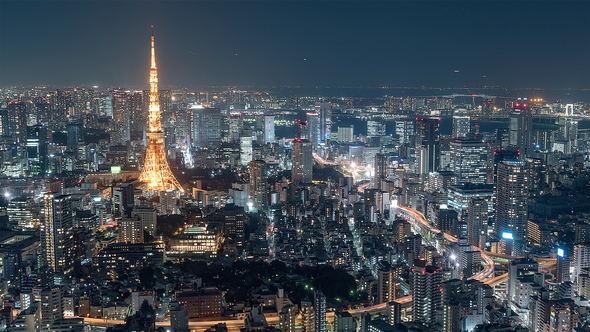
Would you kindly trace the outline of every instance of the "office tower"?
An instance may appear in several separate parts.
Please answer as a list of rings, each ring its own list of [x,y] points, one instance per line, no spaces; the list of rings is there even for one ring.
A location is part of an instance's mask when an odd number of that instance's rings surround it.
[[[527,276],[532,276],[538,272],[538,268],[539,264],[532,260],[522,258],[511,261],[508,270],[508,300],[514,301],[515,297],[516,289],[516,279],[521,278]]]
[[[502,161],[498,166],[498,180],[496,192],[496,222],[495,233],[501,236],[504,233],[511,233],[515,239],[525,239],[528,216],[529,172],[526,166],[526,162],[513,160]]]
[[[70,123],[68,124],[67,125],[67,148],[72,151],[77,151],[78,145],[79,142],[83,142],[83,131],[82,133],[83,128],[82,124],[74,123]]]
[[[296,318],[297,316],[296,307],[292,305],[285,305],[279,314],[279,324],[281,332],[296,332]]]
[[[118,220],[118,243],[144,243],[144,234],[142,221],[139,216],[134,216],[132,217],[124,217]]]
[[[45,193],[43,197],[43,219],[41,225],[41,245],[42,255],[45,260],[45,266],[50,273],[54,275],[54,283],[58,284],[73,271],[73,231],[72,208],[71,197],[66,195],[61,195],[53,193]]]
[[[114,130],[111,136],[111,143],[114,145],[125,145],[130,139],[130,119],[128,105],[128,96],[127,92],[119,89],[113,91],[112,101],[113,105],[113,116]]]
[[[590,269],[590,246],[583,244],[581,244],[574,246],[574,267],[575,271],[574,277],[575,275],[574,283],[579,283],[579,276],[585,272],[582,271]]]
[[[526,102],[519,101],[514,104],[511,112],[509,122],[509,145],[513,148],[517,149],[520,153],[520,158],[531,157],[535,147],[532,144],[532,117],[531,111]]]
[[[311,183],[312,181],[313,169],[313,165],[312,144],[309,140],[303,139],[294,139],[292,145],[292,169],[291,182],[296,184]]]
[[[265,115],[264,120],[264,143],[266,144],[270,144],[274,143],[275,139],[275,131],[274,120],[274,116]]]
[[[457,221],[458,223],[458,215],[457,211],[450,209],[438,209],[437,223],[436,221],[437,228],[444,232],[453,233],[455,232]]]
[[[577,138],[578,132],[578,120],[577,120],[566,118],[563,125],[560,129],[561,129],[562,135],[563,140],[570,142],[571,146],[575,148],[576,147],[578,146]]]
[[[203,148],[215,148],[221,145],[221,129],[222,115],[220,109],[216,108],[193,108],[192,114],[193,146]]]
[[[519,155],[518,151],[502,150],[494,150],[493,153],[493,166],[492,164],[493,182],[495,184],[497,184],[498,169],[498,165],[503,161],[508,160],[517,160],[519,156]]]
[[[301,303],[301,328],[302,332],[313,332],[315,329],[315,313],[314,308],[309,298],[305,298]]]
[[[319,115],[318,139],[318,143],[322,144],[330,140],[331,134],[331,127],[332,123],[331,119],[332,107],[331,103],[321,102],[323,103],[317,103],[315,107],[316,111]]]
[[[415,122],[412,120],[396,120],[395,122],[396,134],[399,138],[400,143],[403,144],[407,144],[411,142],[412,138],[415,134]]]
[[[469,202],[468,209],[467,224],[468,230],[468,234],[467,239],[468,243],[474,246],[478,247],[482,247],[486,244],[481,242],[481,240],[486,238],[487,234],[488,222],[488,203],[484,199],[478,198],[474,198]]]
[[[472,135],[472,136],[453,139],[450,143],[450,150],[451,170],[454,171],[456,184],[465,183],[484,184],[487,182],[488,148],[487,144],[479,137]]]
[[[326,332],[326,298],[321,290],[316,290],[314,293],[315,328],[315,332]]]
[[[335,313],[334,320],[334,325],[333,332],[356,332],[356,321],[350,313],[346,311],[339,311]]]
[[[252,137],[250,136],[244,136],[240,137],[240,161],[242,166],[247,166],[252,161],[253,155],[252,157],[253,152],[252,145]]]
[[[385,136],[386,134],[386,126],[384,122],[372,120],[368,120],[367,123],[367,136]]]
[[[64,310],[63,309],[63,303],[64,289],[59,286],[53,286],[51,287],[47,287],[41,290],[40,294],[41,310],[41,332],[47,332],[52,331],[55,324],[63,319]]]
[[[6,213],[9,219],[9,223],[10,229],[15,231],[19,231],[36,228],[35,227],[32,222],[32,218],[33,204],[34,202],[32,198],[19,197],[21,198],[15,198],[9,201],[7,208]]]
[[[413,292],[412,297],[413,321],[431,324],[434,324],[436,319],[436,313],[440,308],[442,304],[442,299],[441,286],[443,279],[443,273],[442,268],[430,266],[415,266],[411,272],[410,279]]]
[[[146,130],[148,120],[147,113],[147,109],[143,104],[149,104],[149,91],[145,94],[141,91],[134,91],[129,97],[130,125],[130,131],[142,131]]]
[[[443,327],[442,332],[457,332],[462,331],[461,327],[462,309],[461,302],[455,299],[452,299],[448,302],[443,305]]]
[[[220,210],[223,220],[223,231],[225,236],[229,239],[235,241],[237,248],[241,248],[244,243],[244,220],[245,222],[244,208],[233,204],[227,204]]]
[[[556,269],[556,283],[562,283],[570,280],[570,273],[571,259],[570,257],[563,248],[557,248],[556,251],[557,260]]]
[[[440,118],[420,118],[416,120],[416,148],[417,150],[416,155],[418,155],[418,150],[420,150],[420,164],[419,168],[423,171],[419,174],[424,175],[428,173],[437,171],[439,163],[440,141],[439,127],[440,125]]]
[[[158,90],[159,99],[160,105],[160,109],[162,120],[162,122],[168,125],[174,125],[174,120],[172,112],[172,94],[171,90]]]
[[[306,115],[306,122],[307,126],[301,129],[305,129],[307,131],[303,137],[307,138],[316,147],[320,142],[320,117],[319,113],[309,112]]]
[[[387,159],[384,154],[380,154],[379,153],[375,155],[374,164],[374,179],[373,188],[379,189],[380,191],[381,187],[381,181],[386,179],[387,177]]]
[[[24,102],[9,102],[8,104],[6,117],[4,118],[7,120],[8,128],[7,134],[3,134],[3,136],[11,136],[15,138],[18,144],[23,145],[26,143],[27,132],[27,128],[26,105]]]
[[[390,302],[397,298],[396,293],[396,286],[398,283],[398,278],[404,271],[402,266],[396,266],[392,267],[388,262],[384,261],[380,261],[378,264],[377,277],[378,275],[378,303]]]
[[[349,127],[338,127],[338,141],[344,143],[350,143],[354,142],[354,126],[352,125]]]
[[[152,30],[151,45],[150,91],[149,110],[149,129],[146,134],[148,141],[144,164],[139,180],[146,183],[149,190],[163,191],[170,190],[177,190],[185,192],[172,172],[168,163],[167,156],[164,146],[164,134],[162,130],[158,88],[158,80],[156,63],[155,58],[155,46],[153,32]]]
[[[0,137],[5,136],[3,137],[10,136],[9,122],[8,111],[7,109],[0,109]]]
[[[458,138],[467,136],[470,131],[470,116],[468,115],[466,110],[456,110],[453,116],[452,135],[453,138]]]
[[[386,314],[388,319],[388,323],[391,325],[395,325],[401,323],[401,319],[402,305],[400,302],[393,301],[386,303]]]
[[[33,332],[40,331],[41,327],[41,311],[40,302],[35,302],[35,305],[27,306],[14,320],[8,331],[13,332]]]
[[[47,131],[46,127],[39,125],[27,127],[27,148],[28,160],[27,158],[29,174],[34,176],[39,175],[45,175],[48,170],[47,136]]]
[[[126,216],[130,212],[134,205],[134,192],[135,186],[131,183],[122,183],[121,185],[113,188],[112,199],[112,211],[115,217]]]
[[[156,209],[148,207],[134,207],[131,212],[131,216],[137,216],[141,219],[142,223],[142,227],[144,231],[148,232],[150,235],[154,236],[157,228],[157,214]]]
[[[267,185],[267,166],[265,162],[261,160],[250,161],[249,167],[250,179],[250,189],[252,193],[252,198],[253,206],[254,210],[263,213],[267,213],[268,208]]]
[[[174,300],[170,302],[170,325],[173,332],[188,332],[190,331],[189,327],[189,323],[188,314],[186,307],[178,301]]]

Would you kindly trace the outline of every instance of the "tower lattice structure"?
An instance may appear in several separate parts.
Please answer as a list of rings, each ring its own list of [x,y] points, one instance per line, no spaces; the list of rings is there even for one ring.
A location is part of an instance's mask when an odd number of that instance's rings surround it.
[[[152,25],[151,50],[150,85],[149,108],[149,129],[146,134],[148,142],[147,147],[144,164],[139,180],[146,183],[149,190],[155,190],[159,191],[174,190],[185,192],[172,172],[168,163],[164,146],[164,135],[161,124],[161,117],[159,100],[158,81],[157,70],[155,58],[155,45]]]

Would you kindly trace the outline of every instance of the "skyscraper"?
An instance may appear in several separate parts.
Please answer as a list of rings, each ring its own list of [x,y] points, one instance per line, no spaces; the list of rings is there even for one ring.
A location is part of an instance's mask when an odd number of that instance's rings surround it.
[[[256,211],[266,213],[268,209],[267,184],[267,166],[265,162],[261,160],[255,160],[250,162],[249,166],[250,180],[250,188],[252,195],[253,206]]]
[[[268,115],[264,117],[264,143],[266,144],[270,144],[274,143],[275,139],[275,131],[274,120],[274,116],[270,116]]]
[[[486,200],[479,198],[472,198],[468,206],[468,214],[467,219],[468,235],[467,242],[473,246],[482,247],[484,243],[481,243],[480,239],[483,234],[484,237],[487,235],[488,219],[488,203]]]
[[[430,266],[421,267],[416,265],[412,270],[410,278],[413,292],[412,297],[413,320],[417,322],[422,322],[431,324],[435,322],[436,318],[436,313],[442,305],[442,297],[441,286],[443,279],[443,273],[442,268]]]
[[[386,179],[387,177],[387,160],[385,156],[385,155],[379,153],[375,155],[374,166],[374,184],[373,188],[379,189],[380,191],[381,187],[381,180]]]
[[[526,102],[519,101],[514,104],[511,112],[509,122],[509,145],[513,148],[517,149],[520,153],[521,158],[531,157],[534,150],[532,143],[532,116],[531,111]]]
[[[312,146],[317,146],[320,142],[320,118],[319,113],[308,112],[306,115],[306,122],[307,126],[303,127],[306,131],[304,137],[308,139],[314,145]]]
[[[453,116],[452,137],[454,138],[465,137],[470,131],[470,117],[466,110],[456,110]]]
[[[315,332],[326,332],[326,298],[321,290],[316,290],[314,293],[315,325]]]
[[[321,102],[323,103],[317,103],[315,107],[316,111],[319,115],[319,129],[318,136],[319,134],[319,139],[318,143],[322,144],[329,140],[331,136],[331,127],[332,123],[331,119],[332,107],[331,103]]]
[[[164,146],[164,134],[162,130],[158,88],[158,80],[156,63],[155,58],[155,44],[152,30],[151,45],[150,91],[149,116],[149,130],[146,134],[148,142],[144,164],[139,180],[146,183],[149,190],[155,190],[159,191],[174,190],[185,192],[172,172],[168,163],[167,156]]]
[[[83,128],[82,124],[76,123],[69,123],[71,124],[67,124],[67,148],[72,151],[76,151],[79,141],[80,143],[83,139],[83,131],[82,133]]]
[[[48,155],[47,150],[47,131],[46,127],[39,125],[34,125],[36,126],[27,127],[27,138],[28,170],[30,175],[44,175],[48,169],[48,163],[47,159]]]
[[[114,130],[111,136],[111,140],[112,144],[125,145],[130,139],[130,128],[129,101],[129,97],[127,92],[119,89],[113,91],[113,116]]]
[[[401,144],[407,144],[411,142],[411,137],[413,137],[415,133],[415,124],[413,120],[396,120],[395,122],[396,130],[396,134],[399,138]]]
[[[495,231],[500,237],[504,232],[511,233],[513,237],[520,239],[524,239],[526,235],[526,231],[528,216],[529,173],[525,161],[507,160],[498,164],[498,174],[496,198],[496,226]]]
[[[455,175],[455,180],[457,184],[465,183],[484,184],[487,182],[488,148],[487,144],[481,140],[481,136],[471,135],[467,137],[458,138],[451,140],[450,144],[451,164],[451,170]]]
[[[291,181],[297,184],[308,183],[312,182],[313,169],[313,165],[312,144],[309,140],[303,139],[294,139],[292,145],[292,170]]]
[[[420,165],[420,169],[427,173],[433,172],[437,171],[439,163],[440,139],[439,126],[440,128],[440,118],[420,118],[416,120],[416,149],[421,151]],[[418,151],[416,153],[418,156]]]
[[[193,147],[212,148],[218,147],[221,143],[221,127],[222,117],[220,109],[216,108],[193,108],[192,114]]]
[[[49,272],[53,275],[55,284],[59,284],[73,269],[73,231],[72,208],[71,200],[70,196],[51,193],[45,193],[43,199],[43,220],[41,224],[41,248],[45,261],[45,265]]]

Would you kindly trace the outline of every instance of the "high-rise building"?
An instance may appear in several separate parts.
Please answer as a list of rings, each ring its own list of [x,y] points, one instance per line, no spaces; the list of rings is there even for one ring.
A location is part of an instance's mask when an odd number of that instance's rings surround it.
[[[68,124],[67,125],[67,148],[72,151],[76,151],[78,146],[78,143],[83,141],[83,131],[82,133],[83,128],[82,124],[76,123],[70,123]]]
[[[465,137],[470,131],[470,117],[466,110],[456,110],[453,116],[452,137],[454,138]]]
[[[330,140],[331,134],[331,128],[332,122],[331,117],[332,111],[332,107],[331,103],[321,102],[323,103],[317,103],[315,107],[316,111],[319,115],[319,122],[318,143],[322,144]]]
[[[130,139],[130,126],[129,97],[127,92],[119,89],[113,91],[112,101],[113,105],[113,116],[114,130],[111,136],[111,143],[114,145],[125,145]]]
[[[33,199],[31,198],[19,197],[21,198],[15,198],[9,201],[7,208],[7,213],[9,220],[9,225],[12,230],[19,231],[36,228],[32,223],[33,219]]]
[[[354,142],[354,126],[352,125],[349,127],[338,127],[338,141],[344,143],[350,143]]]
[[[590,246],[583,244],[578,245],[574,246],[574,268],[575,272],[574,277],[575,275],[574,283],[579,283],[579,276],[585,272],[582,271],[590,269]]]
[[[442,297],[441,286],[443,279],[443,273],[442,268],[430,266],[415,266],[412,270],[410,278],[413,293],[412,295],[413,321],[432,324],[436,321],[436,312],[442,307]]]
[[[420,168],[422,170],[426,173],[434,172],[438,170],[439,163],[440,141],[440,135],[439,131],[440,123],[440,118],[418,118],[416,121],[416,148],[421,149]],[[426,175],[421,172],[420,175]],[[416,153],[418,156],[418,151]]]
[[[73,271],[73,260],[74,254],[73,235],[72,205],[70,196],[51,193],[45,193],[43,197],[43,219],[41,225],[41,248],[45,262],[45,266],[49,272],[53,275],[55,284],[58,284]]]
[[[521,158],[531,157],[534,150],[534,147],[532,143],[532,134],[533,130],[532,125],[532,119],[533,117],[531,111],[526,102],[519,101],[514,104],[511,112],[509,122],[509,145],[513,148],[517,149],[520,153]]]
[[[172,172],[168,163],[166,150],[164,148],[164,134],[162,130],[158,86],[158,78],[155,57],[155,44],[152,30],[151,45],[150,91],[149,108],[149,129],[146,134],[148,141],[144,164],[139,180],[147,184],[148,189],[154,191],[178,190],[184,192],[182,187]]]
[[[222,115],[220,109],[216,108],[194,108],[192,114],[193,142],[193,146],[204,148],[214,148],[221,145],[221,129]]]
[[[346,311],[339,311],[335,313],[334,320],[334,327],[333,332],[356,332],[356,321],[350,313]]]
[[[557,260],[556,269],[556,279],[555,277],[557,283],[562,283],[570,280],[570,276],[571,258],[568,254],[564,248],[557,248],[556,251]]]
[[[501,236],[505,233],[510,233],[515,239],[524,239],[526,235],[526,231],[528,216],[529,173],[525,161],[507,160],[502,162],[498,166],[498,180],[496,192],[496,218],[495,233]]]
[[[173,332],[190,332],[189,325],[188,313],[186,308],[183,304],[175,300],[170,302],[170,324]]]
[[[23,102],[9,102],[6,115],[7,116],[3,118],[7,121],[7,134],[3,133],[3,136],[11,136],[15,138],[17,143],[24,145],[26,142],[27,133],[27,129],[26,104]]]
[[[291,181],[297,184],[308,183],[312,183],[313,169],[313,165],[312,144],[309,140],[303,139],[294,139],[292,145],[292,170]]]
[[[306,122],[307,126],[303,127],[307,131],[303,137],[308,139],[316,147],[320,142],[320,117],[319,113],[309,112],[306,115]]]
[[[144,243],[144,233],[142,221],[139,216],[134,216],[132,217],[124,217],[118,220],[118,243]]]
[[[468,235],[467,239],[468,243],[474,246],[478,247],[482,247],[485,243],[481,243],[482,235],[484,240],[487,236],[488,220],[488,202],[483,199],[479,198],[474,198],[469,202],[468,209],[467,223],[468,231]]]
[[[142,225],[142,229],[147,232],[154,237],[157,227],[157,214],[156,209],[149,207],[134,207],[131,213],[131,216],[137,216],[141,219]]]
[[[367,136],[374,136],[372,137],[381,136],[385,136],[386,134],[386,126],[384,122],[372,120],[368,120],[367,123]]]
[[[47,173],[48,170],[47,131],[46,127],[39,125],[34,125],[36,126],[27,127],[27,137],[28,169],[30,175],[43,175]]]
[[[245,219],[244,212],[244,208],[233,204],[226,204],[220,211],[223,217],[223,225],[224,235],[229,239],[235,242],[237,248],[241,248],[244,244],[244,223]]]
[[[326,315],[326,298],[321,290],[316,290],[314,293],[315,328],[314,331],[317,332],[326,332],[326,322],[327,324]]]
[[[454,173],[456,183],[465,183],[484,184],[487,182],[488,148],[487,144],[479,137],[472,135],[473,136],[453,139],[450,143],[451,165],[451,169]]]
[[[381,187],[381,181],[387,178],[387,159],[384,154],[380,154],[379,153],[375,155],[374,164],[374,181],[373,188],[379,189],[380,191]]]
[[[289,304],[289,305],[284,306],[279,314],[279,318],[280,320],[279,324],[281,332],[296,332],[296,320],[297,314],[295,306]]]
[[[252,157],[253,152],[252,143],[252,136],[244,136],[240,137],[240,161],[242,165],[243,166],[247,166],[252,161],[253,155]]]
[[[53,286],[51,287],[47,287],[41,290],[40,294],[41,310],[41,330],[39,331],[46,332],[53,331],[54,325],[63,319],[64,313],[63,302],[64,288],[57,286]]]
[[[250,180],[250,189],[252,193],[252,201],[254,210],[263,213],[267,213],[268,209],[267,182],[267,166],[265,162],[261,160],[255,160],[250,162],[249,166]]]
[[[313,332],[315,329],[315,314],[314,307],[308,297],[301,302],[301,315],[302,319],[301,324],[301,328],[302,332]]]
[[[394,301],[386,303],[386,310],[387,314],[388,322],[391,325],[395,325],[401,323],[402,303]]]
[[[377,275],[378,277],[378,303],[390,302],[397,298],[396,294],[396,290],[398,283],[398,278],[405,270],[400,266],[392,267],[389,263],[385,261],[381,261],[378,265]]]
[[[532,276],[538,272],[538,268],[539,264],[533,260],[523,259],[518,259],[511,261],[508,270],[508,299],[513,302],[515,298],[516,288],[516,279],[521,278],[525,276]]]
[[[274,120],[274,116],[270,116],[268,115],[264,117],[264,143],[266,144],[270,144],[274,143],[275,139],[275,131]]]
[[[396,130],[396,134],[399,138],[401,144],[407,144],[411,142],[412,138],[415,134],[415,122],[412,120],[396,120],[395,122]]]

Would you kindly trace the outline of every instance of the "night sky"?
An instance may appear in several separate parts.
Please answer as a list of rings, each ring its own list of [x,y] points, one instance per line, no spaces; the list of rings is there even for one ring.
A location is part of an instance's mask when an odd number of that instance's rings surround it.
[[[252,85],[466,87],[498,85],[502,87],[590,88],[590,1],[509,1],[363,2],[350,1],[284,2],[196,2],[180,1],[158,2],[125,1],[121,2],[0,1],[0,85],[91,85],[147,88],[149,70],[150,25],[155,26],[156,50],[161,87],[180,86],[193,87],[223,85],[248,86]]]

